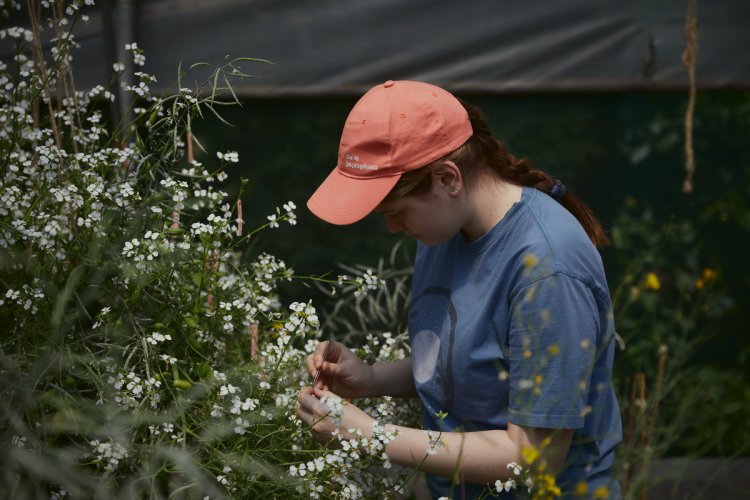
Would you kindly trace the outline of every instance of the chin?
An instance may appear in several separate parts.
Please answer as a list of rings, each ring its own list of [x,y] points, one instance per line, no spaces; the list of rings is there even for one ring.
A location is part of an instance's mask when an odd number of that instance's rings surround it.
[[[443,243],[443,240],[430,240],[423,237],[414,237],[414,238],[426,246],[435,246],[440,244]]]

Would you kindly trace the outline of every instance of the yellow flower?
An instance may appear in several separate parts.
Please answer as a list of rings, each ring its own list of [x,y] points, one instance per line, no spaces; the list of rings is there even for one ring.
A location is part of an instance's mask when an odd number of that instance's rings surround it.
[[[609,489],[605,486],[603,485],[596,488],[593,493],[595,499],[602,499],[609,498],[610,494]]]
[[[523,354],[524,359],[528,359],[531,358],[532,354],[532,352],[528,349],[524,351]]]
[[[532,446],[522,447],[521,453],[525,461],[530,465],[532,464],[539,458],[540,454],[536,447]]]
[[[652,290],[658,290],[662,287],[659,279],[657,275],[652,272],[646,274],[644,281],[644,288]]]
[[[574,490],[574,495],[577,496],[584,496],[587,494],[588,490],[588,484],[584,481],[582,480],[577,483]]]
[[[695,288],[699,290],[704,288],[709,282],[714,280],[717,276],[717,271],[710,268],[704,268],[702,272],[700,277],[695,280]]]
[[[532,498],[536,500],[546,499],[550,499],[558,497],[561,495],[561,491],[559,487],[556,483],[555,476],[548,474],[540,474],[535,480],[535,486]]]
[[[714,270],[710,268],[704,268],[702,274],[702,279],[707,282],[712,280],[716,278],[717,274],[718,273]]]
[[[527,254],[523,259],[523,264],[526,268],[530,268],[535,266],[538,262],[538,261],[537,257],[532,254]]]
[[[535,376],[534,377],[534,382],[539,385],[540,384],[541,384],[543,380],[543,376],[541,375],[537,375]]]
[[[553,356],[555,356],[559,354],[560,350],[559,346],[555,343],[552,343],[548,348],[548,352]]]

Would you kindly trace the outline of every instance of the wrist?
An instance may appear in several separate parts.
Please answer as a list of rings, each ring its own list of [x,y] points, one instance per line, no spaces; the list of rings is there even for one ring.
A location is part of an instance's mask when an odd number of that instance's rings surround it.
[[[387,423],[382,423],[374,419],[368,436],[367,434],[368,452],[372,455],[377,455],[389,462],[390,460],[386,451],[386,448],[389,443],[394,440],[398,433],[397,426]]]
[[[377,419],[370,418],[367,425],[360,427],[350,434],[351,446],[356,448],[361,453],[379,457],[385,461],[389,461],[386,451],[386,447],[395,437],[397,433],[396,426],[389,424],[380,423]]]
[[[369,369],[369,383],[367,388],[364,397],[371,397],[369,398],[380,397],[382,394],[382,389],[380,386],[380,368],[382,368],[382,364],[378,363],[373,364],[375,365],[367,365]]]

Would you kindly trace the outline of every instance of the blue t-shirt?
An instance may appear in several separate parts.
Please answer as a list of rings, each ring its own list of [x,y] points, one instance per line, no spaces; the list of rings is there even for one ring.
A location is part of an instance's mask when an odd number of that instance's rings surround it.
[[[408,324],[412,350],[412,368],[416,387],[424,408],[424,429],[448,431],[471,431],[506,428],[509,422],[522,426],[575,430],[564,469],[556,479],[563,492],[572,490],[579,481],[587,481],[590,493],[604,484],[615,499],[620,497],[619,485],[613,478],[614,449],[621,440],[621,417],[611,382],[615,334],[611,302],[600,255],[575,217],[551,197],[535,189],[524,186],[522,197],[493,229],[474,242],[467,242],[461,233],[445,243],[430,247],[418,244]],[[432,495],[472,498],[482,490],[482,485],[450,485],[450,479],[427,475]]]

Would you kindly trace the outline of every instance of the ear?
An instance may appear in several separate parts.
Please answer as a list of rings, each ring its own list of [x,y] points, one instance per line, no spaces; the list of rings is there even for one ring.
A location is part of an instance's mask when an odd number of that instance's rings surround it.
[[[464,187],[461,172],[457,165],[453,162],[449,160],[446,160],[432,170],[432,182],[433,186],[443,189],[451,195],[455,195],[461,191]]]

